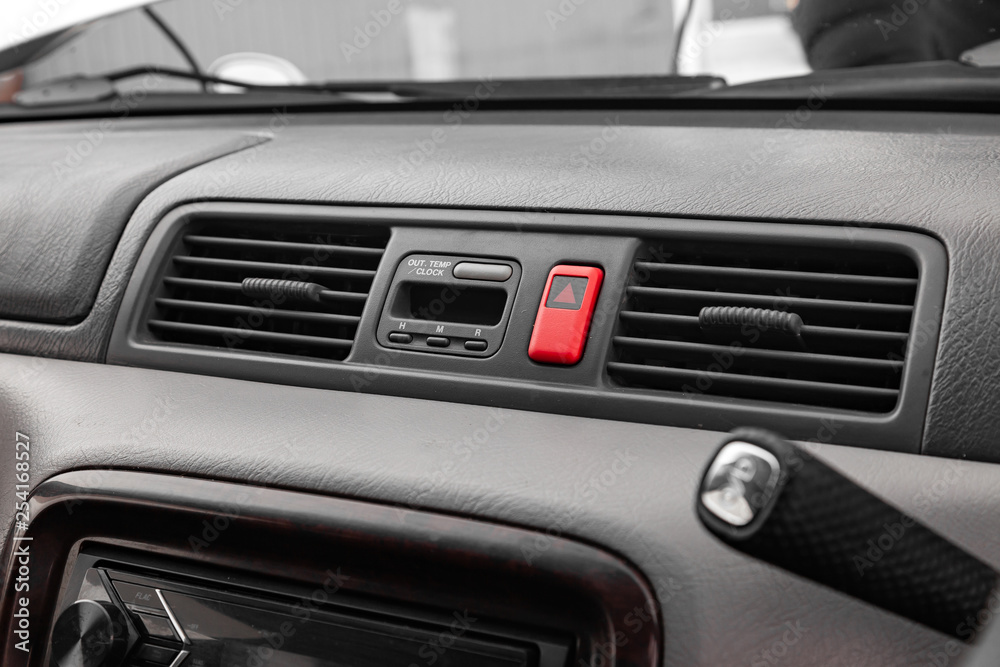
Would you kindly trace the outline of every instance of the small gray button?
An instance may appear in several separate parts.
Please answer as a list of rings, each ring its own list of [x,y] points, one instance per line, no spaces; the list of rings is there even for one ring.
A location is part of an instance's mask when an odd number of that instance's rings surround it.
[[[388,341],[399,344],[409,344],[412,340],[412,335],[407,333],[397,332],[392,332],[388,334]]]
[[[136,656],[140,659],[148,662],[166,666],[175,664],[178,654],[177,650],[151,644],[145,644],[139,651]]]
[[[113,584],[123,603],[131,609],[140,608],[145,611],[150,611],[153,613],[163,615],[166,611],[156,593],[155,589],[144,586],[118,581],[113,581]]]
[[[140,612],[134,612],[149,636],[160,639],[164,639],[172,641],[179,641],[171,626],[169,619]]]
[[[438,347],[448,347],[450,344],[450,339],[446,337],[433,336],[429,336],[426,340],[427,346]]]
[[[506,281],[512,274],[512,269],[509,265],[503,264],[475,263],[476,262],[460,262],[453,267],[453,274],[456,278],[499,282]]]
[[[467,340],[464,344],[465,349],[472,351],[485,351],[488,345],[487,341],[483,340]]]

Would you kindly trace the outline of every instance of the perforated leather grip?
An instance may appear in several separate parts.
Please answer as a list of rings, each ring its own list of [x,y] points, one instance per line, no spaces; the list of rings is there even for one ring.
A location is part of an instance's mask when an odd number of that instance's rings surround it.
[[[728,544],[743,552],[967,642],[979,631],[978,614],[992,601],[994,609],[1000,600],[990,600],[999,578],[992,568],[816,459],[810,452],[771,433],[754,429],[740,429],[729,435],[706,469],[697,503],[698,514],[707,528]],[[772,477],[767,467],[776,463],[778,472]]]

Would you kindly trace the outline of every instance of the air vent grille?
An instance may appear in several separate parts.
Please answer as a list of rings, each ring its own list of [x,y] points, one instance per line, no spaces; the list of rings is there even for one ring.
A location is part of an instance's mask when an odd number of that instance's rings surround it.
[[[319,226],[272,225],[259,223],[203,222],[186,229],[165,271],[146,326],[153,337],[162,341],[223,348],[343,360],[351,350],[364,304],[388,239],[388,230],[380,229]],[[247,278],[278,279],[322,285],[317,301],[278,291],[249,296],[242,283]]]
[[[898,402],[909,334],[918,285],[917,266],[904,254],[852,248],[823,248],[687,241],[663,246],[636,260],[608,371],[611,378],[623,386],[738,399],[748,399],[880,413],[890,412]],[[709,307],[737,307],[797,313],[803,323],[799,335],[758,326],[749,321],[721,326],[698,318]]]

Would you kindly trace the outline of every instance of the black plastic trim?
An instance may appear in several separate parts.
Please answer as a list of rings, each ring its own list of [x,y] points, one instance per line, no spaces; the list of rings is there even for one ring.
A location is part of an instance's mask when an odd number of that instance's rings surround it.
[[[773,429],[792,439],[825,441],[888,450],[919,452],[944,300],[947,260],[943,247],[931,237],[915,233],[870,228],[731,222],[604,215],[209,202],[183,206],[168,213],[155,229],[141,255],[125,293],[108,349],[107,362],[284,384],[442,400],[638,422],[720,430],[749,425]],[[873,414],[745,400],[710,398],[617,387],[605,372],[631,266],[645,243],[639,239],[653,239],[667,247],[671,239],[697,239],[816,246],[844,252],[856,247],[907,254],[918,266],[920,281],[899,403],[890,414]],[[353,351],[343,363],[310,359],[156,342],[142,327],[142,315],[174,240],[188,222],[203,216],[218,219],[296,223],[365,224],[391,227],[393,232],[361,318]],[[509,327],[501,348],[489,358],[477,359],[385,349],[376,342],[375,331],[395,265],[406,255],[417,253],[481,256],[488,255],[518,260],[523,272],[514,301]],[[560,263],[601,265],[605,270],[605,282],[596,309],[583,360],[570,368],[532,363],[525,354],[538,302],[550,267]]]

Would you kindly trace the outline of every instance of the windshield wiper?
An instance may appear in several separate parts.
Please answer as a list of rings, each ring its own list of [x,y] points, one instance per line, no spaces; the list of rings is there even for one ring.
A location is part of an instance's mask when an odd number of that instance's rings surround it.
[[[82,77],[54,82],[18,93],[13,100],[17,105],[25,107],[41,107],[99,102],[117,95],[115,83],[130,79],[151,76],[190,80],[205,84],[226,85],[253,92],[317,94],[338,97],[351,102],[384,102],[422,100],[448,101],[472,98],[511,101],[557,101],[593,99],[660,99],[691,91],[718,89],[725,86],[725,80],[712,76],[645,76],[555,79],[488,79],[430,82],[408,81],[355,81],[276,85],[255,84],[196,72],[156,66],[145,66],[113,71],[98,77]],[[214,93],[210,89],[208,94],[232,98],[232,94]]]
[[[351,93],[387,92],[383,86],[366,84],[346,85],[334,90],[332,86],[307,84],[297,85],[261,85],[194,72],[158,66],[146,66],[114,71],[98,77],[76,77],[52,82],[18,92],[13,100],[16,105],[24,107],[44,107],[64,105],[94,103],[119,96],[115,83],[129,79],[144,77],[163,77],[196,81],[202,84],[216,84],[236,87],[249,91],[278,92],[289,92],[333,96]],[[229,98],[233,96],[227,93],[214,93],[206,88],[207,93],[196,93]]]
[[[690,76],[662,75],[656,76],[590,77],[586,78],[489,79],[430,82],[390,82],[372,85],[383,86],[398,94],[408,94],[421,97],[464,98],[473,95],[481,95],[484,88],[489,88],[489,99],[528,101],[598,99],[660,99],[690,91],[719,89],[726,85],[725,79],[709,75]],[[333,82],[323,85],[328,90],[341,90],[345,84]]]
[[[56,81],[18,92],[14,96],[14,104],[24,107],[45,107],[98,102],[120,96],[115,84],[121,81],[143,77],[164,77],[194,81],[204,84],[214,84],[231,86],[254,92],[317,94],[328,96],[347,96],[352,101],[359,101],[357,97],[350,94],[379,93],[387,94],[389,98],[378,101],[391,101],[391,97],[408,98],[413,94],[399,94],[384,85],[363,83],[334,86],[322,84],[262,85],[166,67],[146,66],[114,71],[98,77],[78,77]],[[214,92],[206,88],[207,92],[195,94],[232,99],[234,94]],[[186,94],[177,90],[178,94]]]

